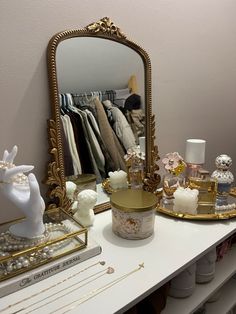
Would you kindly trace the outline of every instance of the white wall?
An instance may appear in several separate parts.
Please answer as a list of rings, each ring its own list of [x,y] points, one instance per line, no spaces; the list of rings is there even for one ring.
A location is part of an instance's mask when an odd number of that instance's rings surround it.
[[[151,0],[147,1],[139,0],[119,1],[101,0],[94,1],[58,0],[0,0],[0,95],[1,107],[0,130],[0,150],[9,149],[16,143],[19,147],[19,153],[16,162],[35,165],[35,173],[41,182],[46,172],[46,163],[49,157],[47,153],[47,142],[46,119],[50,117],[46,61],[46,49],[49,39],[57,32],[68,29],[82,27],[105,16],[109,16],[126,34],[149,52],[152,61],[153,75],[153,110],[156,115],[157,127],[157,137],[161,156],[170,151],[178,151],[183,155],[186,138],[195,137],[207,139],[207,168],[214,169],[213,160],[220,152],[228,153],[234,160],[234,170],[236,166],[235,120],[236,90],[236,21],[235,17],[236,7],[236,0]],[[13,216],[16,210],[1,197],[0,221]]]

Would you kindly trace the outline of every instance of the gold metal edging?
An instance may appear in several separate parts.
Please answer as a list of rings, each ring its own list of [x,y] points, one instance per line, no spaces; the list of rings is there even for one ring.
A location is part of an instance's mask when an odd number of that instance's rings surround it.
[[[83,29],[74,29],[65,31],[58,33],[52,37],[48,45],[47,52],[47,58],[50,96],[52,112],[52,119],[48,120],[48,128],[49,152],[51,155],[51,160],[48,164],[48,171],[45,183],[49,186],[48,195],[51,200],[47,207],[47,210],[51,208],[62,207],[69,212],[71,203],[66,194],[62,138],[61,139],[60,123],[59,100],[56,64],[56,48],[61,41],[74,37],[95,37],[109,39],[125,45],[136,51],[142,59],[144,64],[145,84],[146,132],[146,161],[144,185],[144,189],[150,192],[155,192],[160,182],[160,175],[157,173],[160,168],[156,164],[159,158],[157,146],[154,145],[155,135],[155,126],[154,115],[152,114],[151,79],[151,64],[149,56],[146,51],[133,41],[126,38],[119,28],[112,22],[110,18],[106,17],[97,22],[90,24]],[[102,208],[107,209],[108,203],[100,208],[99,204],[95,209],[95,212],[100,212]]]

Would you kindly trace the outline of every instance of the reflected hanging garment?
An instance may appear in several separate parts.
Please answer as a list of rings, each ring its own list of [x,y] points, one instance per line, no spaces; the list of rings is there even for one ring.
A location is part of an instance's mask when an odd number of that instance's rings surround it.
[[[87,129],[87,133],[90,144],[91,149],[93,153],[94,158],[96,161],[96,163],[102,177],[105,178],[106,174],[105,171],[105,159],[99,144],[97,139],[94,133],[92,128],[89,123],[87,115],[87,113],[83,111],[80,112],[83,118],[84,122],[85,125]]]
[[[72,125],[71,124],[70,119],[68,115],[63,115],[65,116],[61,116],[61,121],[62,121],[65,132],[66,137],[68,142],[71,155],[73,164],[74,174],[75,175],[81,174],[82,172],[81,165],[75,142]]]
[[[64,125],[62,121],[62,119],[60,119],[61,129],[62,142],[64,157],[65,177],[66,176],[70,176],[74,174],[73,163],[69,145],[65,132]]]
[[[134,148],[136,145],[135,138],[132,130],[131,127],[126,118],[119,108],[113,106],[111,102],[107,100],[102,103],[111,111],[113,122],[113,128],[117,136],[125,148],[126,150]]]
[[[146,135],[145,134],[145,115],[142,109],[132,109],[130,113],[131,116],[133,129],[135,129],[135,134],[136,132],[138,137]]]
[[[72,112],[70,112],[66,114],[70,117],[74,133],[77,149],[81,163],[82,171],[82,173],[84,173],[90,174],[94,173],[92,165],[92,162],[88,148],[87,143],[85,136],[83,127],[81,122],[82,118],[78,113]]]
[[[84,138],[85,138],[88,150],[90,159],[92,164],[93,172],[96,176],[96,181],[97,183],[101,183],[102,182],[102,178],[98,168],[97,165],[95,158],[94,158],[90,143],[89,138],[88,132],[83,118],[79,109],[75,108],[74,109],[74,113],[78,115],[80,118],[81,124],[83,128],[84,134]],[[82,153],[83,155],[83,152]]]
[[[124,161],[124,157],[125,153],[119,141],[110,125],[108,120],[104,109],[102,104],[97,97],[92,100],[96,107],[98,119],[99,128],[104,142],[113,160],[115,165],[115,169],[114,170],[122,169],[122,170],[126,171],[126,166]]]
[[[96,137],[98,141],[102,151],[105,158],[105,169],[106,173],[105,178],[108,177],[108,172],[113,170],[114,168],[115,170],[115,165],[109,152],[107,149],[105,144],[101,136],[101,134],[96,120],[93,115],[90,111],[86,109],[87,115]]]

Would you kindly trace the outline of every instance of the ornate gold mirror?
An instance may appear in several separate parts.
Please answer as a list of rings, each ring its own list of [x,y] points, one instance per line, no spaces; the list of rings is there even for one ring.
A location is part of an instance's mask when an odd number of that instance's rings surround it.
[[[89,160],[90,152],[83,147],[78,149],[81,163],[79,169],[75,170],[76,166],[66,159],[68,146],[64,141],[65,133],[62,115],[68,113],[72,106],[79,110],[88,110],[87,105],[92,100],[97,99],[104,105],[104,99],[114,103],[119,109],[131,103],[134,109],[137,100],[140,106],[139,108],[144,115],[143,131],[142,135],[145,139],[145,162],[144,189],[154,193],[160,181],[156,162],[159,158],[158,149],[154,144],[155,134],[155,124],[151,106],[151,66],[149,56],[139,45],[128,39],[110,19],[106,17],[99,21],[89,25],[83,29],[78,29],[61,32],[52,37],[48,46],[48,67],[49,83],[52,111],[52,118],[48,121],[50,152],[52,158],[48,166],[48,176],[46,182],[49,186],[48,195],[51,201],[48,207],[61,207],[69,211],[70,202],[66,194],[66,181],[70,179],[72,174],[81,175],[94,174],[99,187],[107,174],[99,176],[103,171],[97,172],[97,168],[101,170],[99,166],[100,155],[94,155],[95,165],[92,169],[83,170],[89,167]],[[109,197],[101,198],[95,208],[95,213],[110,208]],[[91,136],[83,134],[80,126],[77,133],[79,140],[85,142],[90,146],[92,142],[88,143]],[[122,169],[122,159],[120,168],[116,164],[116,170]],[[98,144],[98,133],[94,132]],[[73,140],[70,149],[74,148]],[[79,126],[77,121],[73,125]],[[96,118],[97,107],[94,116]],[[111,160],[115,159],[116,155]]]

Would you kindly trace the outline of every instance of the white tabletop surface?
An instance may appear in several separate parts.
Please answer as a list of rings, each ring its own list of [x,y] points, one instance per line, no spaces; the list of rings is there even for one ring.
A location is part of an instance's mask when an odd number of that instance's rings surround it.
[[[20,309],[24,306],[26,309],[18,313],[27,313],[35,307],[42,305],[39,309],[31,312],[34,313],[63,313],[70,308],[70,313],[98,313],[109,314],[118,312],[122,313],[173,277],[188,265],[192,263],[209,250],[236,231],[236,220],[232,220],[216,222],[195,222],[180,220],[169,217],[165,217],[158,214],[155,221],[155,231],[152,237],[142,240],[127,240],[120,238],[113,233],[111,227],[111,210],[96,215],[94,225],[90,230],[89,235],[101,245],[102,249],[101,254],[31,286],[1,299],[0,310],[5,307],[34,293],[39,293],[37,297],[22,303],[14,308],[14,310]],[[60,298],[57,296],[51,298],[57,301],[42,306],[49,301],[49,295],[56,291],[62,290],[62,288],[72,285],[72,281],[69,280],[44,294],[40,295],[40,293],[44,288],[66,279],[68,276],[81,270],[97,261],[106,261],[106,266],[95,266],[83,276],[86,276],[109,266],[114,267],[115,273],[110,275],[106,274],[86,285],[79,284],[76,290]],[[115,284],[96,295],[97,290],[105,285],[137,268],[140,263],[144,263],[144,268],[128,276],[123,280]],[[44,298],[43,302],[31,307],[27,311],[27,306],[34,301]],[[79,303],[82,297],[91,297],[86,302],[79,304],[72,302],[76,301]],[[67,308],[59,309],[61,306],[71,303]],[[13,313],[13,309],[3,312],[5,313]],[[73,281],[78,283],[78,278]]]

